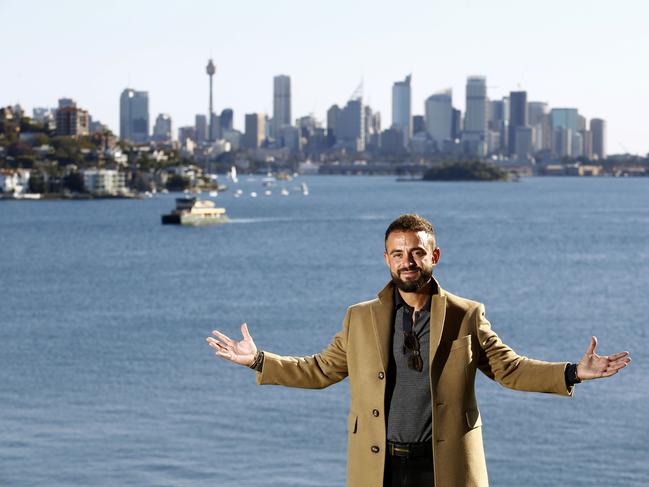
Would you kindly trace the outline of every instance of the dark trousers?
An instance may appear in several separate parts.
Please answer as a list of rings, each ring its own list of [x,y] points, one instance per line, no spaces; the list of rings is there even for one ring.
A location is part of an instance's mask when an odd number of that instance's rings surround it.
[[[431,456],[419,458],[411,458],[396,456],[392,456],[388,454],[386,458],[384,481],[384,487],[434,487],[433,461]]]

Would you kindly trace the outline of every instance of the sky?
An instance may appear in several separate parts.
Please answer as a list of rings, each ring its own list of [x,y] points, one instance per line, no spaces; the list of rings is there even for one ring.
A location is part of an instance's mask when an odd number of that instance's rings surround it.
[[[227,107],[235,110],[235,128],[243,129],[244,113],[272,111],[272,78],[280,73],[292,76],[292,119],[309,114],[324,122],[327,110],[333,103],[343,105],[362,81],[365,103],[380,111],[384,129],[391,124],[391,84],[412,73],[412,115],[423,114],[425,98],[440,90],[452,87],[454,105],[464,111],[466,76],[481,75],[487,78],[488,96],[494,100],[520,89],[528,91],[528,101],[545,101],[552,107],[576,107],[587,119],[604,118],[608,124],[608,153],[649,154],[649,28],[649,3],[641,0],[545,0],[436,0],[418,1],[291,0],[183,1],[115,0],[106,2],[0,0],[0,17],[4,41],[0,51],[0,106],[19,104],[29,112],[35,107],[56,107],[58,98],[70,97],[117,133],[119,128],[119,95],[127,87],[149,92],[151,125],[159,113],[170,113],[175,128],[194,124],[194,114],[208,112],[208,77],[204,70],[210,57],[218,67],[214,80],[215,112]]]

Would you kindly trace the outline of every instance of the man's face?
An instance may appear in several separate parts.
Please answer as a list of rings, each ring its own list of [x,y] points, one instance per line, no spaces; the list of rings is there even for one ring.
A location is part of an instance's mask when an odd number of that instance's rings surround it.
[[[416,292],[427,284],[432,279],[433,268],[439,260],[440,252],[432,238],[425,231],[413,232],[405,232],[399,231],[390,233],[387,239],[384,259],[390,270],[392,281],[397,288],[406,292]]]

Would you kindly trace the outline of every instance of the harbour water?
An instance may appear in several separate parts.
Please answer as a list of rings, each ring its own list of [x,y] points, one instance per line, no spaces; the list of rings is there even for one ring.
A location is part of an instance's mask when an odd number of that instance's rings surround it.
[[[645,416],[649,399],[647,297],[649,278],[649,179],[529,178],[517,183],[398,183],[387,177],[308,177],[309,197],[296,190],[300,180],[285,183],[290,196],[264,196],[260,181],[241,179],[243,197],[234,199],[232,189],[216,197],[217,206],[225,205],[232,223],[210,227],[162,226],[159,216],[174,207],[173,193],[143,200],[0,202],[0,486],[192,486],[342,486],[345,482],[347,382],[317,392],[255,385],[253,372],[215,358],[203,340],[215,327],[238,337],[240,322],[246,320],[258,347],[284,354],[312,354],[323,348],[338,329],[348,304],[372,298],[389,277],[382,259],[383,230],[392,219],[404,212],[420,212],[435,223],[443,258],[436,271],[443,288],[485,303],[488,317],[505,342],[524,355],[550,360],[578,361],[593,333],[599,337],[600,353],[629,349],[635,362],[615,378],[578,385],[573,399],[509,391],[481,376],[477,383],[491,486],[645,486],[649,481],[649,427]]]

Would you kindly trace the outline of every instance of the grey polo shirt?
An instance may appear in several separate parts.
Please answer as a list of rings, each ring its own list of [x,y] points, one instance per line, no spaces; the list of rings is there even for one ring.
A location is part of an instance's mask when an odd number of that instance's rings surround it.
[[[432,413],[429,366],[430,316],[431,298],[422,309],[413,316],[413,309],[404,302],[395,287],[392,351],[388,373],[388,388],[386,396],[387,426],[387,436],[388,440],[399,442],[428,442],[432,440]],[[411,352],[404,352],[404,334],[403,330],[404,320],[412,320],[412,329],[419,341],[420,354],[423,361],[423,368],[421,372],[408,368],[408,356]],[[431,293],[436,294],[437,289],[433,289]]]

